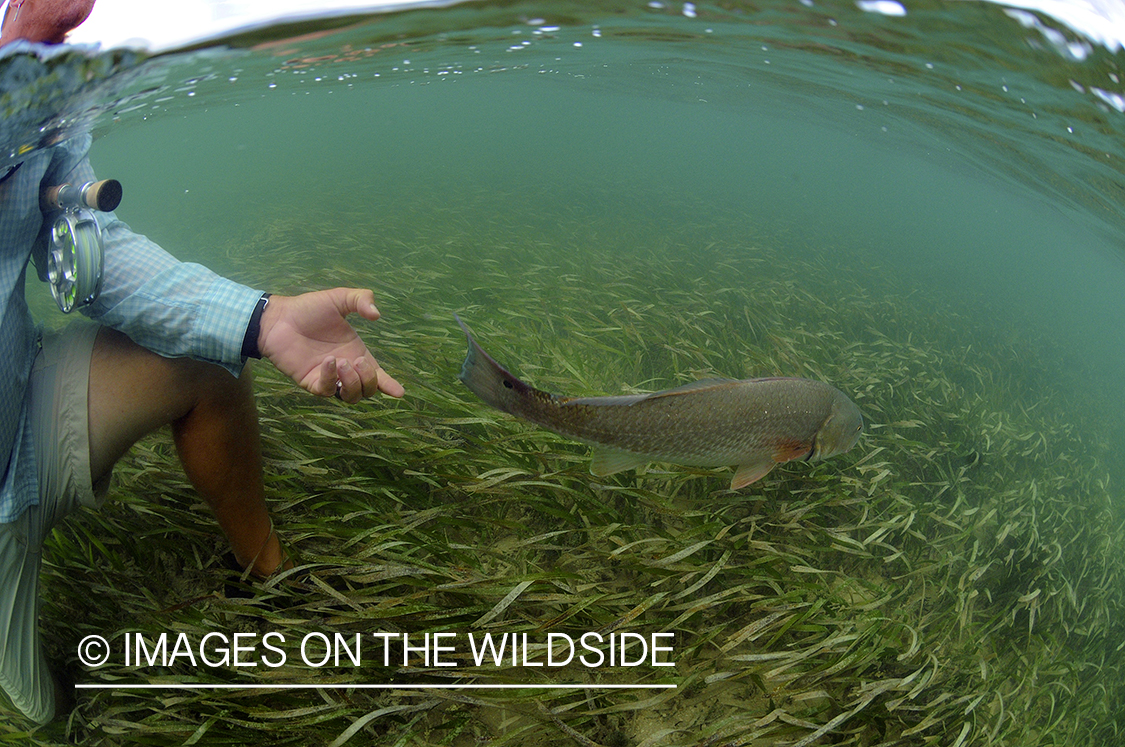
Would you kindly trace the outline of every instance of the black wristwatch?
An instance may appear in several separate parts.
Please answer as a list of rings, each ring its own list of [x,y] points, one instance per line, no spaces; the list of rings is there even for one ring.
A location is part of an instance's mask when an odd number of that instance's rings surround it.
[[[262,357],[259,348],[258,341],[260,330],[261,318],[271,294],[265,292],[258,301],[253,311],[248,324],[241,350],[242,357],[258,359]]]

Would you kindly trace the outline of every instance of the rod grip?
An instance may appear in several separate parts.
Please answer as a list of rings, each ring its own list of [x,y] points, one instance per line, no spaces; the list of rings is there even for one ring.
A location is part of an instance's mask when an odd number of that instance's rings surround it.
[[[83,203],[92,209],[104,212],[109,212],[115,210],[121,202],[123,191],[121,183],[115,179],[107,179],[91,183],[82,189]]]
[[[49,187],[42,192],[41,197],[41,206],[44,210],[59,209],[63,207],[62,197],[64,190],[73,190],[72,185],[66,184]]]
[[[123,191],[121,183],[115,179],[107,179],[85,184],[80,188],[70,184],[65,184],[49,187],[42,192],[41,204],[44,209],[65,209],[73,207],[87,207],[97,211],[108,212],[116,209],[121,202]]]

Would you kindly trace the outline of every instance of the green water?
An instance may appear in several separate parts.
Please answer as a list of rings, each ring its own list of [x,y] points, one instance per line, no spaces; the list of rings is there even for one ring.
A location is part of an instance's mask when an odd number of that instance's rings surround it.
[[[862,13],[848,3],[700,6],[696,19],[669,5],[478,4],[364,20],[309,39],[290,26],[235,40],[241,52],[150,60],[153,77],[95,119],[94,168],[126,185],[120,217],[173,252],[266,291],[295,292],[345,283],[373,287],[384,320],[361,328],[372,350],[407,389],[407,400],[346,409],[304,398],[259,366],[261,408],[277,518],[337,596],[313,590],[289,614],[181,603],[212,592],[211,534],[163,441],[145,445],[119,470],[122,504],[100,518],[102,584],[115,590],[139,583],[130,565],[158,567],[152,600],[120,592],[118,617],[93,615],[89,627],[204,630],[223,625],[406,630],[576,630],[614,625],[677,632],[681,663],[674,672],[645,671],[646,681],[677,681],[676,695],[544,696],[550,715],[527,699],[473,701],[324,697],[320,722],[301,695],[258,704],[202,696],[176,705],[183,741],[198,729],[239,739],[259,729],[325,744],[388,703],[422,710],[365,721],[367,737],[417,744],[592,742],[596,744],[1107,744],[1121,736],[1122,505],[1125,355],[1122,116],[1091,91],[1119,91],[1119,57],[1098,49],[1082,63],[1064,59],[991,5],[920,3],[900,19]],[[649,391],[708,376],[802,375],[833,382],[865,410],[869,432],[853,452],[824,464],[784,466],[741,495],[724,491],[730,472],[667,469],[597,481],[586,472],[586,449],[484,409],[455,379],[465,349],[451,313],[463,315],[493,355],[541,388],[570,395]],[[92,699],[76,732],[95,742],[158,737],[156,700],[107,694]],[[191,551],[138,542],[167,523],[189,529]],[[87,603],[66,577],[53,579],[63,615]],[[101,558],[100,548],[75,529],[58,551]],[[380,671],[334,673],[353,683],[384,677]],[[54,628],[52,642],[65,651],[76,632]],[[281,670],[290,681],[315,681],[308,672]]]
[[[97,167],[134,186],[120,215],[184,256],[229,268],[211,252],[219,239],[280,211],[329,219],[335,206],[364,205],[374,218],[409,194],[416,209],[455,208],[464,194],[541,193],[528,225],[531,235],[552,223],[552,212],[616,210],[622,223],[681,220],[686,212],[704,225],[703,204],[744,214],[748,236],[774,236],[785,252],[843,258],[855,265],[888,266],[904,284],[934,289],[987,326],[991,318],[1061,345],[1067,368],[1084,373],[1075,385],[1112,397],[1125,364],[1118,300],[1125,279],[1120,246],[1120,114],[1058,80],[1104,79],[1116,63],[1105,54],[1068,70],[1055,53],[1028,49],[1029,34],[995,9],[921,9],[905,19],[888,19],[843,8],[794,9],[784,4],[776,19],[768,8],[740,23],[734,14],[688,19],[670,12],[639,12],[627,19],[589,17],[545,35],[526,23],[387,43],[404,21],[367,24],[326,39],[218,62],[193,98],[169,90],[169,101],[128,113],[120,124],[106,125],[93,153]],[[519,11],[481,11],[482,19],[519,18]],[[298,58],[338,55],[344,49],[354,53],[304,66]],[[991,35],[969,27],[979,20],[1004,43],[987,45]],[[841,45],[842,61],[812,45]],[[958,32],[964,35],[955,53],[944,42]],[[428,13],[424,24],[441,27],[441,13]]]

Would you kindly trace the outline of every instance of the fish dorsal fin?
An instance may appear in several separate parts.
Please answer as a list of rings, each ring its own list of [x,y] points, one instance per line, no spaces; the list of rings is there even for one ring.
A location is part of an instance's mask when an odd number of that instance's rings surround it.
[[[648,394],[637,394],[635,395],[601,396],[590,397],[560,398],[559,403],[563,405],[614,406],[630,406],[653,395]]]
[[[672,396],[687,394],[693,392],[707,390],[740,383],[737,379],[712,378],[688,383],[674,388],[653,393],[628,395],[567,398],[560,399],[560,404],[567,405],[610,406],[627,406],[634,405],[640,402]]]
[[[741,383],[739,380],[726,378],[709,378],[692,382],[679,386],[647,395],[645,399],[656,399],[664,397],[678,396],[700,391],[722,388]]]
[[[590,467],[591,474],[601,477],[606,476],[645,465],[650,460],[645,457],[621,450],[595,444]]]
[[[760,479],[770,472],[777,464],[773,459],[767,456],[757,461],[750,463],[738,466],[731,482],[731,489],[736,490],[740,489]]]

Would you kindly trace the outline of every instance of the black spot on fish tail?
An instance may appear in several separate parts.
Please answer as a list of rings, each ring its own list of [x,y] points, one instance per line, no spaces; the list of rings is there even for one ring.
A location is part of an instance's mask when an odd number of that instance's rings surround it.
[[[486,403],[503,411],[519,415],[524,409],[519,403],[529,398],[548,398],[551,396],[541,393],[509,372],[484,351],[476,341],[460,317],[454,314],[455,318],[465,334],[468,342],[468,350],[459,377],[462,382]]]

